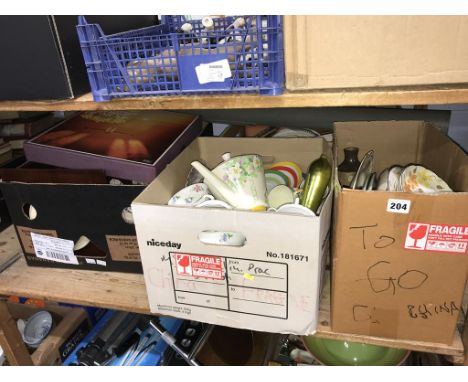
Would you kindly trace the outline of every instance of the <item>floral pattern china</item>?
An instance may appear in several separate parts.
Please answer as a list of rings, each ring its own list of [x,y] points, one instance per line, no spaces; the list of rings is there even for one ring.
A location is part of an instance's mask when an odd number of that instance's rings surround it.
[[[168,205],[177,206],[194,206],[207,200],[212,200],[213,198],[209,193],[207,185],[203,183],[197,183],[186,187],[178,192],[169,200]]]

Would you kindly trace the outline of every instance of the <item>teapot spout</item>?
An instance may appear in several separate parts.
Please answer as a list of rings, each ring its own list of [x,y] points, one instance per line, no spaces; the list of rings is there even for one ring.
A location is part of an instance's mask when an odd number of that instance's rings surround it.
[[[201,163],[198,161],[194,161],[190,164],[204,177],[204,182],[207,184],[210,190],[214,195],[218,199],[224,200],[233,206],[237,206],[237,200],[236,196],[232,190],[219,178]]]

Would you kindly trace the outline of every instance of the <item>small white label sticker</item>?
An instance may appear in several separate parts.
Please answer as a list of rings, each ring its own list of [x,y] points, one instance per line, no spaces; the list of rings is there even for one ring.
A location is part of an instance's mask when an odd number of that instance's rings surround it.
[[[106,261],[98,260],[96,260],[96,263],[97,265],[106,266]]]
[[[410,200],[392,199],[388,199],[387,208],[387,212],[404,214],[408,214],[410,210],[411,202]]]
[[[86,262],[86,263],[91,264],[96,264],[96,260],[95,259],[85,258]]]
[[[78,261],[73,251],[74,243],[73,241],[38,234],[31,232],[31,237],[33,244],[35,253],[37,257],[57,262],[77,265]]]
[[[205,64],[201,64],[195,68],[198,80],[200,84],[204,84],[212,82],[224,82],[225,78],[230,78],[232,75],[230,68],[229,63],[227,59]]]

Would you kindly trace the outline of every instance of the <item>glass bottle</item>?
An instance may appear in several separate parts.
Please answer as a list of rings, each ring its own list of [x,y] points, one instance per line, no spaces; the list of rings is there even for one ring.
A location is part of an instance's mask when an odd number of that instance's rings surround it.
[[[345,147],[344,150],[344,155],[345,155],[344,159],[338,167],[338,177],[339,181],[342,186],[349,186],[360,165],[360,160],[359,162],[358,155],[359,149],[356,147]]]

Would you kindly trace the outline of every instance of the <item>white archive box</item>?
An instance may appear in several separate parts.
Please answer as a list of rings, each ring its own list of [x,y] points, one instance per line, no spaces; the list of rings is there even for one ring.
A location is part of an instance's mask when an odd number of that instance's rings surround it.
[[[332,199],[331,192],[325,199],[319,216],[302,216],[268,212],[257,212],[211,208],[171,206],[166,205],[171,196],[184,187],[193,160],[199,160],[212,170],[221,160],[222,153],[230,152],[233,156],[253,153],[261,155],[266,163],[274,161],[295,161],[305,173],[310,163],[326,151],[331,162],[331,150],[324,140],[316,138],[197,138],[133,201],[132,207],[151,312],[186,319],[233,327],[270,332],[305,334],[315,333],[317,325],[321,287],[325,263],[329,252],[329,240]],[[200,242],[198,236],[201,231],[242,232],[247,239],[242,247],[211,245]]]

